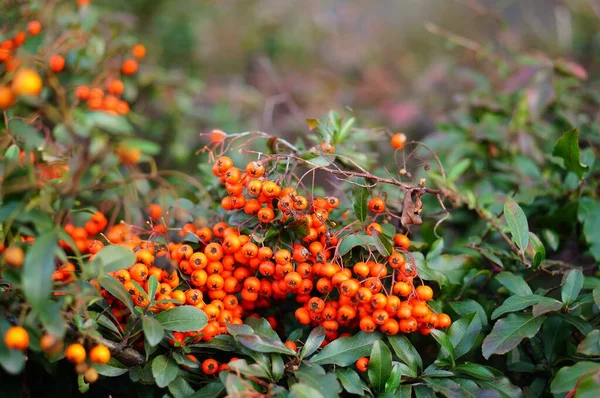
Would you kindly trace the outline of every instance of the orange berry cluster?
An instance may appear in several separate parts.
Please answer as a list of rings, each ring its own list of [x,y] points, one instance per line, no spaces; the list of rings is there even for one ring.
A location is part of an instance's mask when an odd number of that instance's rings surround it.
[[[410,241],[405,235],[397,234],[393,240],[398,249],[383,262],[369,261],[355,263],[351,269],[329,261],[338,244],[338,235],[332,232],[327,225],[331,211],[339,206],[339,198],[314,198],[311,202],[291,187],[283,187],[265,177],[265,165],[259,161],[249,162],[243,171],[235,167],[229,157],[220,157],[213,165],[213,172],[224,183],[228,194],[220,203],[224,210],[242,210],[247,214],[254,215],[263,224],[279,221],[285,223],[291,218],[305,221],[309,232],[291,247],[291,251],[284,249],[273,250],[267,246],[259,247],[232,229],[232,235],[224,238],[222,246],[234,251],[234,276],[240,268],[251,275],[243,279],[242,300],[257,302],[256,308],[269,305],[267,299],[284,299],[291,293],[302,306],[295,311],[296,319],[303,324],[321,325],[327,330],[327,340],[331,341],[338,337],[340,328],[372,332],[378,329],[387,334],[410,333],[418,330],[427,335],[431,329],[449,327],[451,322],[448,315],[434,313],[426,303],[433,298],[433,291],[429,286],[421,285],[415,288],[413,282],[417,274],[416,266],[407,250]],[[386,209],[384,200],[377,197],[369,200],[368,207],[373,213],[380,214]],[[365,228],[368,235],[382,234],[383,230],[380,224],[373,222]],[[249,294],[248,287],[258,290],[256,294]],[[390,294],[385,289],[385,283],[389,285]]]
[[[130,108],[128,103],[120,98],[125,89],[125,85],[123,81],[119,79],[111,79],[106,82],[105,90],[99,87],[91,88],[85,84],[77,87],[75,92],[76,96],[81,102],[85,101],[89,110],[103,111],[115,115],[125,115],[129,112]],[[146,50],[143,45],[137,44],[132,49],[133,58],[129,58],[124,61],[121,66],[121,73],[127,76],[135,74],[138,69],[138,60],[144,58],[146,54]]]

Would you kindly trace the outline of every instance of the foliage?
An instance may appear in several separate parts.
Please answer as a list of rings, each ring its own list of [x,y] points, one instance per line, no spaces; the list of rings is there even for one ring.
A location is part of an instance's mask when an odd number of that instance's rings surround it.
[[[0,220],[1,277],[0,362],[7,391],[17,391],[33,379],[61,378],[61,396],[77,388],[80,393],[185,397],[212,397],[252,392],[272,396],[325,397],[343,395],[386,396],[592,396],[598,389],[600,278],[599,130],[593,122],[600,97],[585,86],[586,72],[573,62],[528,54],[505,57],[476,48],[490,77],[476,75],[480,82],[426,141],[394,141],[384,128],[360,128],[354,115],[332,111],[322,119],[307,119],[307,136],[293,141],[261,132],[210,133],[195,176],[159,168],[155,159],[165,154],[161,146],[143,136],[152,116],[138,100],[141,91],[162,92],[174,89],[157,77],[144,81],[144,55],[122,25],[106,18],[85,1],[65,5],[64,17],[44,20],[41,30],[14,15],[1,32],[0,103],[3,118]],[[365,286],[388,301],[361,300],[357,286]],[[271,248],[263,260],[241,248]],[[209,260],[209,241],[227,252]],[[321,305],[337,310],[335,320],[320,315]],[[393,144],[378,156],[372,153],[382,141]],[[306,271],[298,283],[287,275],[298,274],[302,265]],[[221,285],[206,282],[212,276],[223,275]],[[93,353],[97,347],[108,347],[108,357]],[[131,70],[134,58],[141,63],[142,73]],[[251,192],[251,181],[261,182],[255,195]],[[408,316],[400,316],[402,304],[410,308]],[[77,358],[80,343],[88,357]],[[16,16],[26,8],[10,7]],[[443,35],[456,45],[457,36]],[[440,320],[449,313],[452,323]]]

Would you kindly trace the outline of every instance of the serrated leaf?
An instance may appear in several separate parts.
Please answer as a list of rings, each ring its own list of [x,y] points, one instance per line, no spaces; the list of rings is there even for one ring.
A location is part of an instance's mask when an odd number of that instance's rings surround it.
[[[514,243],[523,251],[527,248],[529,240],[529,228],[527,219],[523,211],[516,201],[510,197],[507,197],[504,207],[504,215]]]
[[[489,335],[483,340],[482,351],[484,358],[488,359],[493,354],[504,354],[514,348],[525,338],[531,338],[538,332],[546,317],[534,317],[530,315],[520,314],[510,314],[505,318],[498,320]]]
[[[566,131],[557,141],[553,150],[552,155],[562,158],[564,162],[564,168],[577,174],[578,178],[582,178],[585,173],[588,169],[588,167],[580,162],[579,133],[577,128]]]

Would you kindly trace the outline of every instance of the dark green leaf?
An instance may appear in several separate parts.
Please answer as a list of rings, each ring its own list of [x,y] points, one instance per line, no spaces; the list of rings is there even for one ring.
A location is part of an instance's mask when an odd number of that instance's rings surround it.
[[[177,377],[168,385],[168,389],[171,394],[174,398],[188,398],[194,394],[194,390],[192,388],[183,377]]]
[[[571,366],[567,366],[560,369],[556,374],[550,386],[551,393],[556,395],[568,393],[569,391],[573,390],[578,381],[586,375],[594,374],[600,372],[600,364],[589,361],[581,361]]]
[[[508,398],[513,398],[522,397],[523,395],[522,391],[517,387],[511,383],[509,379],[505,377],[497,377],[491,380],[477,380],[477,384],[483,389],[496,391],[501,397]]]
[[[577,348],[577,352],[583,355],[590,356],[600,356],[600,330],[596,329],[587,334],[584,340],[580,342]]]
[[[304,383],[294,383],[290,388],[290,393],[289,398],[326,398],[318,389],[310,386]]]
[[[155,346],[161,342],[164,336],[164,329],[160,322],[148,315],[144,315],[142,318],[142,324],[145,338],[147,342],[150,346]]]
[[[478,315],[483,326],[487,326],[488,320],[487,315],[484,309],[480,304],[473,300],[470,299],[461,301],[457,302],[450,302],[449,304],[452,309],[460,316],[465,316],[472,312],[476,312]]]
[[[131,267],[135,262],[136,258],[132,250],[124,246],[114,245],[109,245],[100,250],[94,257],[92,261],[102,267],[101,269],[106,273],[113,272]]]
[[[107,364],[97,364],[99,363],[94,364],[94,367],[98,372],[101,375],[109,377],[116,377],[125,374],[130,370],[126,366],[119,362],[115,358],[111,358]]]
[[[165,330],[183,332],[195,331],[203,329],[206,324],[208,323],[206,315],[200,309],[188,305],[180,306],[156,314],[156,318]]]
[[[379,340],[383,337],[379,332],[369,333],[365,333],[361,331],[353,336],[349,337],[338,338],[323,348],[322,350],[312,357],[310,362],[314,364],[332,364],[340,366],[348,366],[352,364],[361,357],[368,356],[375,341]]]
[[[384,391],[386,383],[391,374],[392,368],[392,357],[389,348],[381,341],[376,341],[373,346],[371,352],[368,367],[368,376],[372,387],[377,391]]]
[[[479,334],[483,328],[479,317],[477,313],[474,312],[467,315],[454,322],[449,329],[447,333],[449,339],[454,349],[455,355],[455,359],[457,359],[469,352],[475,343]]]
[[[544,317],[534,317],[530,315],[520,314],[509,314],[507,317],[497,321],[489,335],[485,339],[482,346],[483,356],[487,359],[493,354],[504,354],[515,347],[525,338],[531,338],[537,333],[545,319]]]
[[[552,155],[562,158],[564,162],[564,168],[577,174],[579,178],[583,177],[584,173],[588,170],[588,166],[584,165],[580,162],[579,135],[578,129],[574,128],[564,133],[558,140],[555,145],[553,150]]]
[[[166,387],[177,377],[178,369],[179,369],[176,363],[172,360],[168,358],[164,355],[160,355],[153,359],[152,364],[152,373],[156,382],[157,386],[162,388]]]
[[[100,285],[116,298],[127,306],[133,316],[135,315],[133,304],[131,297],[127,291],[119,281],[115,278],[109,275],[106,275],[99,280]]]
[[[308,357],[317,350],[325,339],[325,330],[321,325],[311,331],[307,339],[305,344],[300,353],[300,357],[304,358]]]
[[[527,219],[523,211],[516,201],[510,197],[507,197],[504,207],[504,215],[512,237],[513,242],[523,251],[527,248],[529,240],[529,229]]]
[[[22,148],[28,151],[31,151],[39,147],[44,144],[44,138],[42,133],[30,125],[26,124],[23,120],[15,118],[11,118],[8,124],[9,132],[18,139]]]
[[[443,332],[437,329],[432,329],[431,334],[438,343],[441,348],[439,352],[439,358],[447,358],[449,357],[454,367],[455,356],[454,347],[448,336]],[[457,331],[457,336],[459,334]]]
[[[295,375],[299,382],[307,385],[317,390],[325,397],[332,397],[337,396],[343,390],[334,373],[326,373],[324,369],[320,366],[312,364],[311,366],[301,366],[299,370],[295,374]]]
[[[475,398],[475,394],[473,392],[469,391],[450,379],[440,378],[424,378],[423,380],[430,388],[448,398],[460,398],[471,397]]]
[[[471,363],[466,362],[466,363],[456,366],[454,369],[456,372],[467,375],[479,380],[490,380],[494,378],[494,374],[491,370],[484,366],[479,364]]]
[[[368,214],[368,202],[369,192],[367,188],[363,186],[354,185],[352,192],[353,202],[353,208],[356,216],[363,224],[366,219]]]
[[[209,383],[199,390],[194,393],[190,398],[215,398],[221,396],[225,390],[223,384],[219,381],[215,381]]]
[[[336,370],[336,375],[344,388],[348,392],[352,394],[358,395],[362,395],[363,393],[364,384],[357,373],[353,370],[349,368],[341,368]]]
[[[508,297],[502,304],[500,307],[496,308],[492,314],[491,319],[496,319],[501,316],[507,313],[519,311],[536,304],[545,303],[561,303],[554,299],[547,297],[532,294],[527,296],[520,296],[516,295]]]
[[[593,329],[589,322],[583,319],[578,316],[573,315],[564,313],[557,314],[565,320],[565,321],[574,326],[584,335],[587,335]]]
[[[577,269],[573,269],[567,273],[561,288],[561,298],[564,304],[568,305],[577,298],[581,289],[583,285],[583,275],[581,271]]]
[[[58,247],[58,239],[55,232],[47,232],[37,238],[27,252],[23,268],[22,275],[23,291],[31,306],[36,310],[43,311],[49,300],[52,289],[52,277],[55,267],[55,254]]]
[[[407,366],[398,362],[394,362],[392,366],[392,371],[385,384],[385,392],[395,392],[398,388],[400,384],[402,374],[401,365]]]
[[[502,272],[497,275],[495,279],[507,289],[512,293],[521,296],[525,296],[533,294],[532,290],[522,277],[514,275],[510,272]]]
[[[571,335],[571,331],[563,318],[556,316],[550,316],[542,326],[542,337],[545,357],[551,365],[557,358],[559,353],[559,348],[562,346],[565,339]]]
[[[295,355],[296,353],[278,340],[269,339],[269,338],[254,334],[255,335],[238,335],[234,338],[244,346],[254,351],[262,353],[278,353],[290,355]]]
[[[423,367],[422,361],[421,357],[416,349],[412,344],[405,336],[399,335],[395,335],[391,336],[386,336],[394,352],[399,359],[407,365],[415,372],[416,372]]]
[[[531,246],[534,251],[533,261],[532,264],[534,268],[539,266],[546,257],[546,251],[544,246],[540,239],[534,233],[530,232],[529,235],[529,241]]]

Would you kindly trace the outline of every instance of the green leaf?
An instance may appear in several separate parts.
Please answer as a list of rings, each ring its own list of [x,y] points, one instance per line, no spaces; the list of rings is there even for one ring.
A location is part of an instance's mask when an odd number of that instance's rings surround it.
[[[478,315],[483,326],[487,326],[488,322],[488,318],[486,313],[484,309],[480,304],[473,300],[468,299],[463,301],[455,302],[449,302],[450,307],[460,316],[465,316],[472,312],[476,312]]]
[[[326,364],[332,364],[340,366],[348,366],[352,364],[361,357],[368,356],[375,341],[381,340],[382,336],[380,332],[369,333],[365,333],[361,331],[353,336],[349,337],[338,338],[326,346],[319,352],[311,358],[311,363],[323,365]]]
[[[443,378],[424,378],[423,380],[430,388],[448,398],[458,398],[471,397],[475,398],[476,395],[470,391],[464,388],[455,382],[449,379]]]
[[[439,358],[447,358],[449,357],[454,367],[455,356],[454,347],[451,342],[447,334],[437,329],[432,329],[431,334],[441,347],[439,354]]]
[[[119,281],[115,278],[109,275],[106,275],[99,280],[100,285],[116,298],[127,306],[133,316],[135,316],[135,310],[134,312],[133,302],[131,297],[127,291]]]
[[[561,288],[561,298],[564,304],[568,305],[577,298],[581,289],[583,285],[583,275],[581,271],[577,269],[572,269],[574,270],[569,271],[565,278],[564,277],[564,282]]]
[[[160,323],[165,330],[183,332],[195,331],[203,329],[206,324],[208,323],[206,315],[200,309],[187,305],[186,305],[173,308],[169,310],[158,313],[155,317]]]
[[[363,186],[358,185],[354,185],[352,190],[353,204],[353,208],[356,216],[363,224],[367,218],[368,212],[368,202],[369,192],[367,188]]]
[[[417,350],[409,340],[405,336],[399,335],[391,335],[386,337],[387,338],[394,352],[399,359],[407,365],[415,372],[416,372],[423,367],[422,360]]]
[[[449,182],[454,182],[468,169],[471,164],[471,159],[465,158],[467,159],[463,159],[453,166],[450,170],[447,175],[447,178]]]
[[[552,251],[556,251],[558,248],[560,242],[560,238],[558,234],[554,231],[550,229],[545,229],[543,230],[542,231],[542,236]]]
[[[266,337],[255,334],[249,335],[242,334],[235,336],[235,339],[245,347],[257,352],[264,353],[278,353],[290,355],[295,355],[296,353],[292,350],[283,344],[281,341],[277,340],[270,339]]]
[[[135,255],[132,250],[124,246],[114,245],[109,245],[100,250],[94,257],[92,261],[102,267],[101,269],[106,273],[113,272],[131,267],[135,263],[136,259]]]
[[[177,377],[168,385],[168,389],[171,394],[174,398],[188,398],[194,394],[194,390],[192,388],[183,377]]]
[[[544,352],[546,358],[549,364],[551,364],[556,360],[559,355],[559,351],[565,339],[571,335],[571,329],[566,325],[566,321],[562,318],[554,315],[548,318],[544,324],[543,323],[541,336],[542,336]]]
[[[501,306],[495,309],[491,316],[492,320],[497,318],[507,313],[519,311],[536,304],[545,303],[551,304],[558,303],[562,305],[559,301],[552,298],[532,294],[527,296],[520,296],[516,295],[508,297],[502,304]]]
[[[395,392],[398,388],[400,384],[402,374],[402,370],[401,366],[407,366],[398,362],[394,362],[392,366],[392,371],[385,384],[385,392]]]
[[[31,126],[27,124],[21,119],[11,118],[8,124],[8,129],[12,135],[17,137],[25,150],[31,151],[43,145],[44,143],[44,138],[42,133]]]
[[[510,272],[502,272],[496,275],[495,279],[513,294],[521,296],[525,296],[533,294],[532,290],[522,277],[514,275]]]
[[[552,155],[562,158],[564,162],[564,168],[577,174],[579,178],[583,177],[584,173],[588,170],[588,166],[584,165],[580,162],[579,133],[577,128],[574,128],[564,133],[558,140],[555,145],[553,150]]]
[[[529,232],[529,242],[534,252],[533,260],[532,264],[534,268],[539,266],[546,257],[546,251],[544,246],[538,236],[531,232]]]
[[[272,372],[271,372],[274,381],[278,381],[283,377],[285,370],[285,364],[282,356],[278,354],[272,354],[271,357],[271,364]]]
[[[116,377],[124,374],[128,372],[129,370],[127,367],[112,357],[107,364],[103,364],[95,363],[94,367],[98,372],[101,375],[109,377]]]
[[[530,315],[520,314],[509,314],[507,317],[497,321],[489,335],[484,340],[482,347],[482,351],[484,358],[488,359],[493,354],[504,354],[516,347],[524,338],[531,338],[538,332],[546,317],[534,317]]]
[[[124,117],[120,116],[111,115],[107,113],[103,112],[91,112],[87,114],[86,119],[87,125],[91,128],[98,128],[106,131],[113,134],[128,134],[132,132],[132,128],[128,121]]]
[[[584,335],[587,335],[593,329],[590,323],[580,317],[565,313],[559,313],[558,315],[564,319],[565,321],[574,326]]]
[[[295,375],[298,381],[311,387],[317,390],[325,397],[332,397],[337,396],[343,390],[334,373],[326,373],[324,369],[320,366],[312,364],[311,366],[302,365]]]
[[[245,324],[251,327],[256,333],[271,339],[274,340],[281,341],[278,335],[272,328],[267,320],[264,318],[249,317],[245,319]]]
[[[164,355],[158,355],[152,362],[152,373],[154,377],[156,383],[158,387],[163,388],[168,386],[177,376],[179,368],[175,362]]]
[[[527,248],[529,240],[529,228],[527,219],[523,211],[516,201],[510,197],[507,197],[504,207],[504,215],[514,243],[523,251]]]
[[[362,395],[364,390],[364,384],[357,373],[353,370],[349,368],[345,368],[341,369],[337,369],[336,374],[344,389],[349,393],[357,395]]]
[[[325,330],[321,325],[311,331],[307,339],[305,344],[300,353],[300,358],[305,358],[309,356],[317,350],[320,346],[324,340],[326,336]]]
[[[159,344],[162,340],[164,336],[164,329],[160,322],[148,315],[144,315],[142,318],[142,323],[144,335],[148,344],[151,346],[155,346]]]
[[[155,275],[151,275],[148,280],[148,293],[147,293],[149,300],[154,300],[154,298],[158,289],[159,282]]]
[[[225,393],[225,388],[222,382],[218,381],[214,381],[209,383],[199,390],[194,393],[190,398],[213,398],[221,396],[224,391]]]
[[[473,312],[453,322],[447,333],[450,342],[454,348],[455,355],[455,359],[457,359],[469,352],[477,340],[477,338],[482,329],[482,325],[479,317],[477,313]]]
[[[600,356],[600,330],[596,329],[587,334],[584,340],[580,342],[577,348],[577,352],[583,355],[590,356]]]
[[[570,366],[564,367],[559,370],[551,383],[550,388],[553,395],[565,394],[574,389],[578,381],[586,375],[594,374],[600,372],[600,364],[598,363],[587,361],[582,361]]]
[[[55,254],[58,247],[58,239],[55,232],[47,232],[38,237],[27,252],[24,263],[22,274],[23,291],[31,306],[38,311],[43,311],[46,306],[49,302],[50,295],[52,291],[52,277],[55,267]]]
[[[575,396],[578,398],[596,398],[598,395],[598,391],[600,391],[600,381],[598,377],[598,372],[595,373],[587,374],[580,380],[576,387],[575,392]]]
[[[271,378],[269,374],[261,365],[257,364],[248,364],[246,360],[242,359],[237,360],[229,363],[229,367],[233,370],[247,376],[262,378],[266,379]]]
[[[497,391],[501,397],[508,398],[522,397],[523,395],[522,391],[517,387],[511,383],[509,379],[505,377],[498,377],[491,380],[477,380],[477,384],[483,389]]]
[[[474,363],[470,363],[466,362],[466,363],[459,365],[454,368],[455,371],[462,374],[467,375],[479,380],[490,380],[494,378],[494,373],[488,368],[482,365]]]
[[[294,383],[290,388],[291,394],[287,397],[292,398],[326,398],[319,390],[308,385],[304,383]]]
[[[386,383],[391,374],[392,366],[392,357],[389,348],[381,341],[376,341],[371,350],[370,359],[368,365],[368,376],[372,387],[377,391],[384,391]]]

